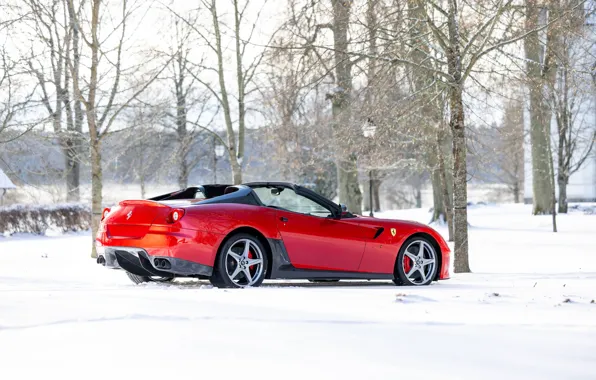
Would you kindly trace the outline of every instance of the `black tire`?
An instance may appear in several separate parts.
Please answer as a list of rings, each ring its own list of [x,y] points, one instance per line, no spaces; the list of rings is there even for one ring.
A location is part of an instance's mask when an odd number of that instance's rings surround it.
[[[261,285],[267,274],[267,267],[268,263],[267,252],[261,242],[256,236],[246,233],[238,233],[229,237],[220,248],[215,264],[213,274],[209,280],[215,287],[222,288],[229,288],[256,287]],[[247,242],[249,242],[248,254],[254,256],[254,258],[244,257]],[[260,258],[261,262],[253,265],[249,265],[249,260],[254,260],[258,261]],[[236,255],[241,257],[241,261],[231,255],[230,250]],[[238,248],[242,248],[242,255],[240,251]],[[247,273],[251,276],[250,278],[245,274]]]
[[[439,258],[440,252],[437,251],[433,242],[425,237],[419,236],[415,236],[406,240],[400,249],[395,263],[394,276],[393,282],[399,286],[425,286],[431,284],[434,280],[438,271],[440,262]],[[422,256],[419,256],[420,252],[420,247],[423,247],[423,251]],[[407,274],[405,268],[410,268]],[[430,260],[434,260],[431,264]]]
[[[155,277],[141,276],[133,274],[129,272],[125,272],[129,278],[133,283],[138,284],[150,282],[170,282],[174,280],[176,278],[172,277]]]

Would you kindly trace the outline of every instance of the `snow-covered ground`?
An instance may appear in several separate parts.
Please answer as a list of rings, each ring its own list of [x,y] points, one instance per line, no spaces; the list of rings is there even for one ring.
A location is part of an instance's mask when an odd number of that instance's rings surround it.
[[[121,379],[128,376],[140,379],[188,378],[255,379],[379,379],[412,377],[430,379],[596,379],[596,216],[576,211],[558,218],[560,233],[550,233],[550,217],[531,217],[529,205],[473,206],[470,208],[470,238],[472,274],[459,275],[425,288],[396,287],[386,282],[343,282],[338,285],[317,286],[304,282],[270,282],[260,288],[232,290],[214,289],[206,282],[180,281],[170,285],[133,286],[122,272],[104,269],[88,257],[91,237],[87,234],[45,237],[16,236],[0,239],[0,379],[32,379],[40,376],[65,379]],[[385,212],[382,216],[429,221],[426,209]]]

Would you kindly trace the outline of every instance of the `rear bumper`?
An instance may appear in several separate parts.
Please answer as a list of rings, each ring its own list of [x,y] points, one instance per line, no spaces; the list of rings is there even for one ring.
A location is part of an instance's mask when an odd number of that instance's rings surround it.
[[[98,258],[97,262],[109,268],[118,269],[123,269],[131,273],[141,276],[158,276],[162,277],[183,276],[191,277],[200,276],[205,276],[210,277],[213,272],[213,267],[177,258],[158,256],[150,256],[143,248],[129,247],[118,247],[97,245]]]

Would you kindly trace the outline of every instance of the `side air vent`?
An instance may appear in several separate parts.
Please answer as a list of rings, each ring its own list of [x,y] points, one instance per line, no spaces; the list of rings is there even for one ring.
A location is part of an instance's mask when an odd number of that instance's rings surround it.
[[[375,233],[374,239],[376,239],[384,230],[384,228],[383,227],[379,227],[377,230],[376,235]]]

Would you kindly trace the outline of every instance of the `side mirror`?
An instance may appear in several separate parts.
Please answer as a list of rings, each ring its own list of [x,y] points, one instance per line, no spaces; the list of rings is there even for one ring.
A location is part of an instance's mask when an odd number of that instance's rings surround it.
[[[340,208],[340,215],[337,217],[340,218],[349,216],[349,212],[347,206],[344,204],[339,204]]]

